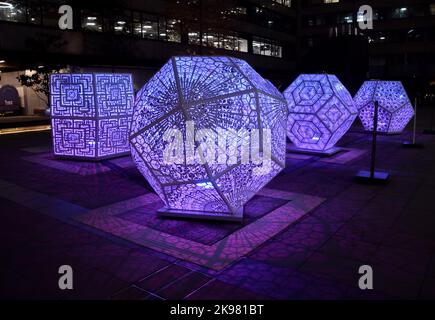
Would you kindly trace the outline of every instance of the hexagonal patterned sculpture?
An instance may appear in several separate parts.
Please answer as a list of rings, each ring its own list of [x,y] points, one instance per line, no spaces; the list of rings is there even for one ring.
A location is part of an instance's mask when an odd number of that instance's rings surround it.
[[[402,132],[414,115],[414,110],[405,90],[401,82],[397,81],[384,81],[375,80],[371,81],[366,81],[362,86],[354,98],[355,103],[359,111],[359,117],[366,131],[373,131],[374,113],[374,102],[379,101],[378,122],[378,131],[391,134]]]
[[[244,61],[229,57],[174,57],[151,79],[137,95],[130,139],[133,157],[139,169],[166,206],[160,213],[164,215],[214,219],[241,220],[244,204],[285,167],[286,135],[285,130],[287,114],[286,103],[281,93],[272,85],[261,77]],[[196,129],[209,129],[217,135],[210,140],[213,146],[221,148],[217,140],[226,139],[234,132],[258,130],[260,140],[267,140],[265,132],[271,132],[270,143],[271,158],[270,170],[257,175],[254,171],[263,165],[253,162],[245,163],[238,157],[237,162],[231,164],[226,151],[223,163],[211,161],[202,164],[196,156],[194,160],[189,155],[187,122],[193,123]],[[164,138],[169,129],[180,130],[184,142],[180,146],[183,155],[181,163],[174,164],[164,161],[164,153],[169,144]],[[239,156],[242,148],[239,135],[233,142]]]
[[[288,103],[289,115],[287,127],[287,135],[297,148],[303,151],[318,153],[329,153],[342,136],[347,132],[356,118],[358,113],[351,96],[348,91],[334,75],[322,74],[302,74],[285,90],[284,95]]]
[[[50,91],[53,143],[54,153],[57,157],[96,160],[128,154],[130,150],[128,138],[133,110],[134,95],[131,74],[62,74],[51,74]]]

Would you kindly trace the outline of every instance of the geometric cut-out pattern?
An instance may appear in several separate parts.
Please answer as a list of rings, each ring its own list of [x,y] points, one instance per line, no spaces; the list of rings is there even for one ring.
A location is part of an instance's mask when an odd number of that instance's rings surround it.
[[[374,123],[374,102],[377,101],[379,106],[378,113],[378,131],[384,133],[401,133],[414,115],[414,109],[401,82],[397,81],[384,81],[375,80],[371,81],[366,81],[362,86],[354,98],[355,103],[359,111],[359,117],[366,131],[373,131]]]
[[[346,88],[342,84],[335,75],[323,74],[302,74],[283,92],[288,104],[289,116],[287,127],[287,134],[289,138],[297,148],[306,150],[323,152],[333,148],[335,145],[350,128],[357,116],[358,112],[354,104],[352,97]]]
[[[95,160],[117,156],[130,152],[129,147],[128,134],[130,127],[133,110],[134,93],[131,75],[127,74],[64,74],[52,74],[50,78],[50,94],[54,155],[61,157]]]
[[[246,202],[250,199],[285,167],[286,153],[286,131],[287,107],[282,94],[268,81],[264,79],[243,60],[229,57],[197,57],[174,57],[162,67],[137,95],[130,139],[133,157],[140,171],[163,201],[168,209],[188,211],[205,212],[211,215],[231,215],[238,214]],[[186,121],[194,121],[195,128],[212,130],[218,138],[212,142],[219,148],[216,142],[221,136],[220,129],[231,130],[258,130],[261,142],[264,129],[271,129],[271,168],[263,175],[254,175],[255,169],[263,166],[261,164],[247,163],[222,163],[200,163],[196,158],[193,163],[169,164],[164,162],[164,151],[167,144],[163,138],[168,129],[178,129],[186,142]],[[236,143],[235,148],[240,154],[240,144]]]

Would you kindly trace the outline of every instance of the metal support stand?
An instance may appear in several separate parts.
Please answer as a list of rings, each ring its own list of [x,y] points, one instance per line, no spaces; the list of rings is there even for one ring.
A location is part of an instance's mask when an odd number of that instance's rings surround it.
[[[380,172],[375,170],[376,164],[377,139],[378,129],[378,125],[379,105],[378,101],[375,101],[374,116],[374,122],[372,136],[372,141],[371,162],[370,171],[359,171],[355,178],[356,182],[371,184],[384,184],[388,182],[390,175],[388,172]]]
[[[230,214],[232,213],[222,213],[210,212],[181,210],[166,208],[165,207],[158,210],[157,212],[160,217],[189,219],[206,220],[226,221],[233,222],[239,222],[239,223],[243,222],[243,214],[244,210],[243,208],[239,209],[236,213]]]
[[[412,137],[411,141],[407,141],[403,142],[402,146],[405,148],[410,148],[417,149],[425,147],[421,144],[417,144],[416,141],[417,122],[417,103],[418,105],[417,96],[415,99],[414,115],[413,130]]]
[[[287,149],[290,153],[300,154],[303,154],[316,156],[323,157],[330,157],[336,155],[336,154],[344,151],[344,149],[339,147],[335,147],[322,151],[311,150],[305,149],[301,149],[294,146],[287,147]]]

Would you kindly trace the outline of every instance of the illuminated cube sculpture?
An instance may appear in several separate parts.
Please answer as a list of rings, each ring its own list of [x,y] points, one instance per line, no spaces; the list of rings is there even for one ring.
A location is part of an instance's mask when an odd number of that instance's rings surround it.
[[[354,104],[352,97],[346,88],[340,82],[335,75],[321,74],[302,74],[285,90],[284,95],[288,103],[289,115],[287,127],[287,134],[289,138],[295,146],[294,151],[298,151],[310,153],[331,154],[339,150],[334,146],[350,128],[357,116],[358,112]]]
[[[131,74],[59,74],[51,74],[50,91],[53,144],[54,154],[59,157],[95,160],[103,159],[128,154],[130,150],[128,137],[133,111],[134,95]]]
[[[229,57],[174,57],[152,78],[136,96],[135,109],[130,139],[133,157],[140,171],[163,201],[166,207],[160,210],[160,214],[173,217],[181,217],[238,221],[242,219],[244,204],[285,167],[286,147],[286,124],[287,112],[286,103],[281,93],[272,85],[258,74],[244,61]],[[242,136],[234,134],[244,130],[258,130],[258,142],[267,140],[265,132],[270,132],[270,169],[260,173],[255,171],[265,165],[252,161],[241,162]],[[209,161],[203,164],[200,160],[203,149],[198,148],[198,140],[194,141],[196,156],[192,157],[187,142],[191,134],[187,129],[187,122],[194,123],[196,138],[200,129],[210,129],[216,135],[210,139],[212,147],[221,148],[218,141],[225,141],[223,161]],[[182,154],[179,164],[165,161],[164,153],[169,144],[164,138],[171,128],[181,133],[183,141],[179,146]],[[238,155],[236,163],[230,163],[230,153]],[[232,147],[235,153],[227,152]]]
[[[392,134],[402,132],[414,115],[413,107],[401,82],[397,81],[384,81],[374,80],[372,81],[366,81],[362,86],[354,98],[355,103],[359,111],[359,117],[366,131],[372,131],[374,122],[374,102],[378,101],[379,105],[378,118],[378,131],[383,133]]]

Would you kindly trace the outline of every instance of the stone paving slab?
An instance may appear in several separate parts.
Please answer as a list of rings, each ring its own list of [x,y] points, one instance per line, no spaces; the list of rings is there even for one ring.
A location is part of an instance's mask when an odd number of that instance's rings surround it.
[[[230,234],[254,222],[265,215],[287,203],[289,200],[256,195],[245,205],[244,212],[243,221],[239,223],[219,223],[202,220],[193,221],[185,219],[181,219],[163,218],[156,212],[165,205],[162,201],[150,202],[138,208],[118,214],[118,217],[140,225],[150,227],[156,230],[204,244],[211,245],[221,240]]]
[[[106,165],[104,161],[98,162],[92,162],[58,159],[50,152],[46,153],[36,153],[35,155],[23,157],[23,161],[24,160],[55,169],[82,176],[87,176],[99,174],[107,172],[112,170],[110,166]],[[110,163],[124,169],[134,167],[134,164],[130,156],[126,157],[123,157],[110,160],[105,160]]]
[[[33,154],[44,153],[48,153],[52,152],[52,148],[53,149],[51,145],[44,145],[46,146],[41,146],[31,147],[21,148],[21,150],[30,153],[35,153]]]
[[[331,163],[338,164],[346,164],[360,157],[365,154],[367,150],[354,149],[350,148],[343,148],[343,151],[340,152],[330,157],[325,157],[320,159],[321,162]]]
[[[103,162],[110,170],[96,174],[84,175],[26,160],[22,157],[39,156],[48,151],[37,147],[49,145],[49,133],[0,136],[0,160],[6,169],[0,172],[0,205],[2,209],[0,229],[0,298],[113,299],[338,299],[435,299],[435,249],[433,197],[435,190],[435,136],[419,135],[419,141],[426,145],[422,150],[404,150],[400,144],[409,134],[379,138],[378,165],[392,172],[392,181],[386,186],[364,186],[353,183],[354,172],[369,166],[371,136],[349,132],[339,144],[348,149],[366,151],[344,163],[327,163],[316,157],[295,159],[288,155],[285,170],[268,185],[266,194],[260,194],[252,204],[252,220],[246,225],[224,228],[208,237],[195,234],[195,228],[183,235],[182,230],[157,228],[144,235],[144,225],[151,229],[153,223],[142,221],[138,216],[143,208],[158,208],[162,204],[133,166],[124,168],[122,163]],[[213,252],[209,247],[221,243],[225,250],[230,234],[238,234],[235,243],[247,242],[256,237],[257,227],[261,229],[257,247],[244,246],[239,259],[207,256]],[[66,263],[73,265],[78,275],[75,293],[61,292],[57,287],[57,266]],[[355,280],[357,265],[370,264],[375,271],[375,291],[360,291]],[[302,194],[324,200],[309,211],[303,201],[295,207],[307,209],[299,218],[290,216],[297,199],[285,199],[286,194]],[[93,213],[98,229],[75,218]],[[187,259],[193,255],[191,244],[206,252],[201,258]],[[254,228],[255,222],[265,218],[275,233],[265,235],[271,230],[260,224]],[[147,290],[139,286],[146,279],[150,280]],[[230,257],[236,257],[238,252],[230,251]],[[119,234],[104,232],[112,228]],[[149,246],[138,243],[145,240]],[[134,212],[136,216],[126,217]]]
[[[317,197],[269,189],[264,189],[258,193],[273,198],[289,200],[289,202],[242,228],[237,230],[214,244],[208,245],[164,232],[123,219],[118,215],[123,208],[130,208],[135,205],[140,205],[140,201],[123,206],[130,201],[125,201],[121,204],[116,204],[94,210],[76,218],[78,221],[151,249],[216,270],[221,270],[238,259],[244,256],[300,219],[307,213],[322,203],[324,199]],[[156,194],[148,194],[145,202],[150,203],[161,201]]]

